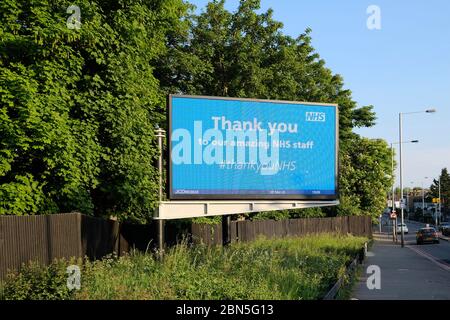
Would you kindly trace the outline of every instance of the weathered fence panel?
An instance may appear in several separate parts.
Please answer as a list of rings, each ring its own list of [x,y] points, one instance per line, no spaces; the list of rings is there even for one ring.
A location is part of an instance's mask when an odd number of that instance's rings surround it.
[[[15,217],[17,216],[8,216],[0,217],[0,279],[5,275],[8,269],[17,269],[24,263],[31,261],[35,261],[44,264],[50,263],[53,259],[58,258],[75,256],[76,257],[81,255],[81,235],[79,227],[80,215],[74,214],[57,214],[53,215],[31,216]]]
[[[340,216],[342,217],[320,218],[294,219],[288,219],[279,221],[271,220],[257,220],[253,221],[249,220],[231,222],[231,242],[246,242],[255,240],[260,236],[264,236],[268,238],[279,238],[289,236],[304,236],[309,234],[330,233],[346,234],[350,233],[354,235],[372,237],[371,224],[372,226],[371,218],[366,216]],[[220,226],[204,225],[199,225],[193,224],[191,231],[196,243],[202,243],[206,245],[220,245],[222,242]]]
[[[121,255],[135,249],[145,252],[154,248],[156,244],[156,223],[145,225],[138,225],[91,217],[76,213],[69,214],[40,215],[32,216],[0,216],[0,280],[6,275],[8,269],[17,269],[23,264],[32,260],[44,264],[50,264],[55,258],[87,257],[91,259],[98,259],[112,253]],[[247,220],[231,222],[231,242],[246,242],[255,240],[260,236],[275,238],[331,232],[343,234],[351,233],[355,235],[371,237],[372,230],[370,217],[360,216],[343,217],[298,219],[289,219],[280,221],[268,220]],[[183,239],[194,243],[202,243],[209,246],[222,244],[222,225],[194,224],[179,229],[173,224],[168,224],[166,228],[166,245],[172,245],[178,243]]]

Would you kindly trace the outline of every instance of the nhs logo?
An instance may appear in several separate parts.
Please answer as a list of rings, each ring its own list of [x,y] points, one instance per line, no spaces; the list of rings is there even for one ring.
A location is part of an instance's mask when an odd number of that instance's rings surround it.
[[[326,120],[326,114],[322,112],[306,112],[306,121],[315,122],[325,122]]]

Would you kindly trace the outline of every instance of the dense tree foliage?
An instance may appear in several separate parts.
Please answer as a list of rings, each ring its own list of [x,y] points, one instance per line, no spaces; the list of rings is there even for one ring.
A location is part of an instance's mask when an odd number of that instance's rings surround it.
[[[81,0],[76,2],[81,10],[81,29],[69,29],[66,24],[68,16],[66,9],[72,3],[61,0],[3,0],[0,4],[0,214],[25,214],[79,210],[86,213],[117,215],[121,218],[143,222],[150,218],[157,199],[156,145],[153,133],[156,124],[165,125],[165,94],[178,93],[338,103],[340,117],[341,207],[324,211],[328,214],[368,214],[377,216],[384,206],[385,196],[392,179],[386,176],[390,171],[390,153],[385,142],[364,139],[352,132],[355,127],[366,127],[374,124],[375,116],[371,106],[358,107],[339,75],[333,74],[311,45],[311,29],[295,38],[282,34],[282,23],[273,19],[271,10],[259,14],[259,0],[241,1],[235,13],[224,9],[224,1],[212,1],[201,14],[194,15],[189,4],[181,0],[127,1]],[[304,214],[323,215],[322,211],[313,209]]]
[[[448,172],[447,168],[442,168],[440,176],[438,179],[433,179],[433,183],[430,187],[430,196],[433,198],[439,198],[439,178],[440,180],[440,184],[441,206],[443,214],[450,214],[450,175]]]
[[[80,210],[86,213],[96,212],[121,215],[129,219],[144,220],[151,216],[151,210],[155,206],[157,175],[153,164],[156,152],[153,134],[155,123],[161,123],[165,98],[153,73],[153,66],[148,62],[166,51],[166,35],[180,27],[182,14],[186,11],[186,5],[179,0],[143,1],[76,1],[81,10],[81,26],[80,30],[67,28],[69,1],[35,0],[5,0],[0,3],[0,193],[0,213],[20,214]]]
[[[391,174],[391,151],[384,140],[372,140],[354,135],[351,139],[342,144],[340,156],[341,168],[340,186],[341,198],[340,196],[341,205],[337,207],[339,215],[370,215],[375,218],[380,214],[386,206],[386,195],[389,190],[389,186],[393,184],[393,178]]]
[[[353,132],[354,127],[369,127],[375,123],[375,115],[371,106],[357,107],[356,102],[352,99],[350,90],[345,89],[342,77],[331,72],[311,45],[311,29],[307,30],[296,39],[282,33],[282,23],[273,20],[271,9],[264,13],[257,13],[260,0],[241,1],[236,12],[232,13],[224,9],[224,1],[214,1],[209,3],[203,13],[192,18],[190,32],[172,42],[170,46],[171,53],[156,71],[163,87],[168,91],[194,94],[319,102],[339,104],[340,146],[341,173],[340,178],[342,205],[337,209],[325,210],[329,215],[344,214],[367,214],[377,217],[385,206],[385,196],[393,180],[390,174],[391,168],[391,154],[386,142],[363,139]],[[280,218],[289,215],[286,211],[276,213],[263,213],[264,217]],[[320,210],[304,211],[321,215]]]

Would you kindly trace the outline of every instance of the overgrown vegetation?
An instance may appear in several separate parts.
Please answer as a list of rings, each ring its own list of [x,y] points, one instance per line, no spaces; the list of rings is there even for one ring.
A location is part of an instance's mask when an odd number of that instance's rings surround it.
[[[179,245],[170,249],[161,262],[150,254],[134,253],[128,256],[117,258],[107,258],[95,262],[59,261],[48,267],[40,267],[34,264],[23,267],[19,273],[9,275],[4,284],[4,299],[321,299],[344,271],[346,266],[356,255],[367,239],[359,237],[324,234],[299,238],[271,239],[260,239],[251,243],[232,244],[229,248]],[[81,291],[68,291],[66,284],[66,265],[77,263],[81,269]]]

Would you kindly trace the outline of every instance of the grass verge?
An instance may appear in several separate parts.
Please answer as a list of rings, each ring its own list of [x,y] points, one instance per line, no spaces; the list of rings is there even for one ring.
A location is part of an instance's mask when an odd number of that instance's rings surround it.
[[[33,263],[23,266],[20,271],[9,275],[3,285],[3,299],[200,299],[238,300],[243,299],[320,299],[345,271],[345,267],[356,255],[367,239],[359,237],[323,234],[298,238],[266,239],[262,238],[250,243],[237,243],[226,248],[214,247],[178,245],[168,250],[163,260],[159,261],[152,255],[135,252],[124,257],[109,257],[97,261],[59,260],[46,267]],[[81,289],[70,291],[67,287],[67,265],[77,264],[81,270]]]

